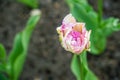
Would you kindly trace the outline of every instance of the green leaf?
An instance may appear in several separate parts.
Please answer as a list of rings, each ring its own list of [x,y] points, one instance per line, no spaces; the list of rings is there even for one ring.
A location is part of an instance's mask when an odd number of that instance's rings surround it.
[[[95,11],[94,12],[91,6],[90,6],[85,2],[82,1],[84,0],[79,0],[79,3],[73,0],[71,3],[71,0],[67,0],[67,2],[70,8],[70,10],[74,17],[79,21],[85,22],[86,24],[87,29],[89,30],[92,29],[90,30],[95,31],[95,27],[96,29],[98,22],[98,18],[97,20],[98,16]]]
[[[13,72],[15,76],[14,75],[14,80],[17,80],[22,70],[23,66],[26,56],[27,55],[23,55],[27,53],[22,53],[22,54],[18,56],[18,57],[14,63],[14,67],[13,65],[14,69],[13,71],[15,72]]]
[[[98,78],[89,70],[86,75],[85,80],[98,80]]]
[[[98,80],[96,76],[92,73],[90,69],[88,67],[87,60],[86,56],[87,58],[87,54],[84,50],[84,52],[80,53],[80,55],[76,55],[75,53],[72,59],[71,65],[71,69],[77,80]],[[92,78],[90,78],[91,75]]]
[[[0,73],[0,80],[10,80],[8,79],[7,78],[4,74]]]
[[[104,48],[105,50],[106,44],[106,38],[103,33],[100,29],[97,29],[95,33],[94,31],[91,35],[91,52],[94,54],[101,54],[99,53],[103,52]]]
[[[18,33],[15,38],[13,48],[11,52],[10,51],[9,59],[8,59],[11,64],[13,65],[13,64],[17,58],[23,51],[22,40],[21,41],[22,35],[22,33]]]
[[[86,73],[87,73],[85,68],[87,68],[86,61],[83,61],[86,63],[81,62],[85,59],[79,57],[81,56],[79,55],[74,54],[71,65],[71,69],[77,80],[84,80]],[[80,53],[83,54],[85,53]],[[83,60],[82,61],[82,59],[83,59]]]
[[[35,27],[35,26],[39,20],[41,15],[39,14],[40,15],[35,15],[30,17],[28,21],[25,29],[22,34],[22,42],[24,46],[24,47],[26,50],[30,39],[30,37]]]
[[[69,5],[73,5],[71,4],[75,2],[76,3],[88,4],[87,1],[88,0],[66,0]]]
[[[107,37],[108,36],[115,31],[116,31],[120,30],[120,26],[119,19],[115,18],[109,18],[105,20],[103,20],[102,27],[102,31],[103,31],[105,36]]]
[[[4,47],[1,43],[0,45],[0,61],[2,61],[2,62],[6,60],[6,52]]]
[[[17,1],[26,5],[32,8],[38,8],[38,0],[17,0]]]
[[[74,54],[71,64],[71,69],[77,80],[84,80],[85,78],[86,72],[87,74],[88,67],[86,57],[86,52],[81,52],[83,53],[79,53],[81,54],[79,55]]]
[[[79,56],[81,64],[80,66],[82,67],[80,67],[82,71],[83,72],[81,72],[83,77],[82,80],[85,80],[86,75],[88,71],[87,56],[87,55],[86,51],[83,51],[82,54],[81,52]]]
[[[86,69],[88,69],[87,59],[87,55],[86,51],[85,51],[81,53],[80,56],[81,61],[85,68]]]
[[[77,80],[81,80],[81,78],[79,77],[81,77],[80,73],[81,75],[80,71],[79,60],[77,59],[77,55],[73,55],[72,61],[71,64],[71,69],[73,73],[77,79]]]
[[[41,13],[35,10],[32,14],[28,21],[25,29],[21,32],[16,35],[13,48],[9,56],[8,60],[9,62],[8,63],[8,67],[9,65],[11,69],[10,74],[11,77],[12,75],[12,80],[17,80],[22,70],[23,66],[27,53],[28,46],[30,39],[32,33],[35,27],[35,26],[39,20],[41,15],[39,14]]]
[[[94,54],[99,54],[103,52],[106,46],[106,39],[112,32],[120,30],[120,26],[118,22],[119,22],[119,19],[113,18],[108,18],[110,19],[103,20],[102,25],[100,28],[96,29],[96,31],[92,32],[91,37],[91,52]]]
[[[0,63],[0,72],[5,72],[6,70],[5,65]]]
[[[100,25],[102,20],[103,14],[103,0],[97,0],[98,8],[98,20],[100,24],[98,25]]]

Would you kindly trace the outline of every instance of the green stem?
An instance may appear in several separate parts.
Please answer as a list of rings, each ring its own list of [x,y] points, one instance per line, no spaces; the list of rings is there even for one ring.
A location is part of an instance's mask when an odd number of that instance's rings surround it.
[[[99,14],[98,20],[100,24],[102,19],[103,14],[103,10],[102,12],[103,8],[103,0],[98,0],[98,16]]]
[[[80,79],[83,80],[84,80],[84,78],[83,67],[82,62],[80,58],[80,55],[77,55],[77,58],[79,62],[80,72],[81,74]]]

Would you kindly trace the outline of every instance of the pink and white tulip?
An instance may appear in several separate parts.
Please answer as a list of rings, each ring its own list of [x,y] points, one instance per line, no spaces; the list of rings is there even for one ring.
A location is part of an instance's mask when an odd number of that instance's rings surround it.
[[[65,47],[65,50],[69,51],[76,54],[80,54],[81,53],[85,50],[89,50],[90,44],[90,35],[91,31],[87,31],[85,27],[85,23],[76,22],[76,19],[71,15],[73,14],[68,14],[63,20],[62,25],[59,27],[57,27],[57,31],[59,35],[60,40],[63,47],[64,49]]]

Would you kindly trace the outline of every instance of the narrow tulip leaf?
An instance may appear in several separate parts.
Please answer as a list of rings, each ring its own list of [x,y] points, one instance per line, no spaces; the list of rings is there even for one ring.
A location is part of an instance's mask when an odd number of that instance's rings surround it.
[[[74,55],[72,59],[71,65],[71,69],[77,80],[81,80],[81,74],[80,71],[81,73],[80,69],[80,65],[79,61],[81,61],[77,59],[77,55]]]
[[[26,5],[32,8],[38,8],[38,0],[17,0],[17,1]]]
[[[8,59],[11,64],[13,65],[14,62],[17,58],[23,51],[23,48],[21,39],[22,37],[21,38],[22,33],[18,33],[15,38],[13,48],[11,52],[10,51],[9,59]]]
[[[0,46],[0,61],[2,62],[6,60],[6,52],[4,47],[1,43]]]
[[[115,18],[110,18],[103,20],[102,27],[102,31],[103,31],[105,36],[107,37],[113,33],[115,31],[116,31],[120,30],[120,26],[119,19]]]
[[[86,75],[85,80],[97,80],[99,79],[95,76],[97,75],[95,75],[89,70]]]
[[[73,0],[71,4],[71,0],[67,0],[67,2],[70,8],[70,10],[74,17],[79,21],[85,22],[86,24],[86,26],[88,30],[91,29],[95,31],[96,26],[97,28],[98,21],[98,17],[96,13],[96,12],[93,11],[92,7],[82,0],[79,0],[79,3]]]
[[[81,62],[82,72],[83,76],[82,80],[85,80],[86,75],[88,71],[87,56],[87,54],[85,50],[84,52],[82,52],[79,56]]]
[[[85,51],[83,52],[79,55],[74,54],[73,59],[72,57],[71,69],[77,80],[98,80],[96,76],[92,73],[90,69],[88,67],[87,60],[86,56],[87,58],[87,53]],[[92,78],[90,78],[91,75]],[[78,59],[78,57],[79,57],[79,58]],[[82,77],[82,78],[81,79],[81,77]]]
[[[97,29],[95,33],[94,31],[91,35],[91,52],[94,54],[99,54],[103,52],[106,46],[106,38],[103,33],[100,29]]]
[[[119,19],[113,18],[108,18],[110,19],[103,20],[102,25],[100,28],[96,29],[96,31],[94,32],[92,32],[91,37],[91,52],[94,54],[98,54],[103,52],[106,46],[106,38],[115,31],[116,31],[120,30],[120,27],[118,21],[119,23]]]
[[[100,25],[102,20],[103,14],[103,0],[97,0],[98,4],[97,2],[98,6],[98,17],[99,23]]]
[[[84,71],[83,69],[84,73],[84,80],[98,80],[96,76],[94,76],[96,75],[92,73],[92,72],[88,67],[87,58],[87,54],[85,50],[80,56],[80,57],[83,67]]]
[[[30,37],[34,29],[36,24],[39,20],[41,16],[41,14],[38,15],[35,15],[31,16],[27,23],[26,27],[22,34],[22,42],[24,46],[25,49],[26,47],[26,50],[30,39]]]
[[[22,70],[23,66],[27,53],[28,46],[30,39],[32,33],[35,27],[35,26],[39,20],[41,15],[40,16],[40,12],[38,11],[33,14],[31,16],[28,21],[25,29],[21,32],[16,35],[12,51],[11,52],[8,59],[9,63],[7,64],[11,64],[7,66],[11,66],[12,69],[10,70],[12,70],[10,74],[13,74],[11,75],[13,79],[13,80],[17,80]]]
[[[86,51],[85,51],[81,53],[80,56],[81,61],[85,68],[86,69],[88,69],[87,59],[87,55]]]
[[[23,52],[22,54],[21,52],[21,56],[20,54],[14,63],[14,67],[13,65],[14,69],[13,71],[14,75],[14,80],[18,80],[18,78],[22,70],[26,56],[25,54],[27,54]]]
[[[84,52],[79,55],[74,54],[73,58],[72,59],[71,65],[71,69],[77,80],[84,80],[87,72],[88,68],[86,57],[86,52]]]

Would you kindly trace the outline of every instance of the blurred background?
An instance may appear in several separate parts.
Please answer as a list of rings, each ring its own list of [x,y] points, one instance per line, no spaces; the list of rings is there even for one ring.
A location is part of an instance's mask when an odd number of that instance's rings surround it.
[[[66,3],[65,0],[38,0],[39,8],[42,12],[42,16],[35,29],[32,36],[29,46],[28,53],[24,66],[23,70],[20,76],[19,80],[75,80],[75,78],[72,73],[70,69],[70,65],[72,56],[72,54],[66,51],[62,48],[58,39],[58,35],[56,31],[56,27],[60,26],[61,23],[63,18],[69,13],[69,8]],[[18,2],[15,0],[0,0],[0,43],[2,43],[5,47],[7,51],[8,54],[12,48],[13,41],[16,33],[17,33],[23,29],[29,17],[29,13],[33,9],[23,4]],[[94,55],[88,54],[88,60],[89,66],[94,73],[98,76],[100,80],[120,80],[120,36],[119,38],[120,32],[114,32],[107,40],[107,46],[103,54],[98,55]],[[120,18],[120,0],[104,0],[104,17],[107,17],[112,16],[118,18]],[[94,8],[96,10],[97,3],[96,1],[98,0],[88,0],[89,2]]]

